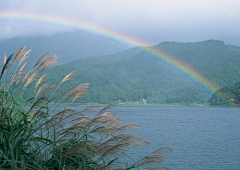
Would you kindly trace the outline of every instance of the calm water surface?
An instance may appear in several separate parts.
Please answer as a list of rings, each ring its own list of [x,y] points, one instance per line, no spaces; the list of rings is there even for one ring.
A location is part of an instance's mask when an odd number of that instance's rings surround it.
[[[117,116],[122,117],[123,124],[133,123],[137,123],[141,125],[141,128],[135,131],[133,135],[140,137],[144,140],[152,141],[152,144],[146,148],[134,153],[129,153],[133,158],[137,160],[155,150],[162,147],[170,147],[175,150],[169,154],[164,162],[161,166],[165,166],[175,170],[195,170],[199,169],[206,170],[218,170],[222,169],[231,170],[236,170],[240,169],[240,109],[236,108],[218,108],[196,107],[114,107],[113,110],[117,112]],[[80,107],[73,107],[73,109],[78,110],[83,109]]]

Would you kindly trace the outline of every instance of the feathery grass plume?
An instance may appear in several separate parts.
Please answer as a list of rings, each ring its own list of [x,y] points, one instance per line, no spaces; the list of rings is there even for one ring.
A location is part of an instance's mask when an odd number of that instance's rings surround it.
[[[7,57],[6,58],[6,53],[4,53],[4,59],[3,64],[5,65]]]
[[[27,72],[24,77],[23,76],[22,82],[26,82],[25,81],[33,71],[34,70],[31,70]]]
[[[16,55],[13,61],[12,65],[14,65],[16,62],[21,56],[23,54],[26,47],[27,46],[25,46],[21,48]]]
[[[15,74],[12,79],[8,87],[8,88],[13,84],[11,83],[15,82],[18,75],[19,74]]]
[[[34,68],[39,64],[41,63],[45,56],[47,56],[50,52],[51,54],[51,51],[47,51],[49,52],[44,53],[38,60],[33,67]]]
[[[142,140],[144,141],[140,141],[134,144],[133,147],[136,147],[143,146],[151,144],[151,142],[146,140]]]
[[[48,87],[49,83],[46,83],[44,84],[40,87],[35,95],[35,99],[37,97],[39,93],[41,93],[44,89]]]
[[[25,88],[31,83],[34,81],[37,74],[37,72],[35,72],[27,79],[26,83],[25,83],[23,88]]]
[[[73,102],[78,98],[83,96],[85,94],[86,90],[79,90],[77,91],[76,91],[69,95],[65,100],[66,101],[71,98],[75,98],[71,101]]]
[[[162,147],[164,148],[160,148],[151,153],[151,155],[149,156],[144,157],[141,161],[140,160],[139,166],[146,166],[150,167],[153,164],[161,164],[165,159],[165,154],[167,154],[169,152],[173,151],[173,149],[169,147]],[[166,168],[164,167],[159,167],[162,168]]]
[[[30,50],[29,49],[26,53],[25,50],[26,47],[25,46],[20,49],[15,57],[10,71],[12,75],[12,77],[8,76],[10,75],[6,76],[7,77],[6,81],[8,81],[8,79],[13,79],[11,80],[15,79],[16,78],[15,74],[16,76],[16,72],[18,72],[17,74],[21,74],[21,73],[26,66],[28,62],[23,65],[22,68],[18,71],[18,68],[23,61],[28,57],[28,54],[32,51]],[[15,70],[12,74],[13,65],[21,58],[20,62],[18,64],[16,68],[15,66]],[[10,81],[12,82],[14,81]],[[16,81],[18,82],[20,81]],[[19,83],[15,83],[17,84]],[[9,86],[10,88],[10,85]]]
[[[30,52],[31,54],[31,49],[26,52],[25,53],[21,59],[18,65],[19,66],[27,57],[28,59]]]
[[[17,80],[19,81],[15,84],[19,84],[18,83],[21,79],[23,76],[22,74],[24,70],[27,65],[28,63],[29,65],[29,61],[27,62],[25,62],[18,72],[19,73],[14,74],[11,79],[12,79],[8,87],[9,88],[12,84],[14,82]]]
[[[119,131],[124,131],[128,130],[131,131],[135,131],[133,130],[140,127],[140,125],[136,123],[130,123],[132,124],[128,124],[123,126],[119,128]]]
[[[32,111],[33,109],[37,107],[42,106],[42,104],[48,100],[48,98],[46,97],[40,97],[37,101],[33,103],[28,112]]]
[[[49,58],[44,61],[46,61],[44,65],[43,66],[42,71],[41,69],[41,73],[47,68],[51,65],[57,62],[54,61],[58,58],[57,57],[55,54],[55,56],[49,57]]]
[[[39,65],[36,70],[38,70],[41,66],[42,68],[41,73],[49,66],[55,63],[55,61],[57,58],[57,56],[55,55],[53,56],[52,56],[48,58],[41,62],[43,63],[39,64]]]
[[[113,124],[116,125],[114,124],[119,124],[121,119],[120,117],[116,117],[111,119],[106,118],[108,119],[104,121],[103,124],[104,127],[109,127]]]
[[[65,95],[76,91],[83,88],[88,88],[89,83],[85,83],[81,84],[77,86],[70,88],[63,93],[60,97],[59,99],[60,99],[65,96]]]
[[[77,93],[72,101],[73,102],[77,99],[81,97],[86,94],[87,90],[80,90],[78,91],[77,92]]]
[[[71,98],[73,98],[72,102],[73,102],[78,98],[82,97],[85,93],[87,91],[82,89],[84,88],[84,89],[88,88],[89,83],[84,83],[79,85],[78,85],[74,87],[70,88],[63,93],[60,97],[59,99],[63,98],[63,101],[65,101]],[[75,75],[76,73],[77,72],[72,72],[70,73],[63,78],[61,82],[58,86],[55,91],[56,92],[60,85],[66,81],[71,80],[71,76]],[[64,99],[63,97],[68,94],[69,96]],[[50,99],[52,97],[51,95]]]
[[[126,151],[130,148],[134,148],[137,146],[144,146],[150,143],[124,132],[132,131],[141,125],[134,123],[121,126],[121,118],[116,116],[116,114],[111,110],[114,104],[101,108],[92,106],[76,112],[74,110],[65,108],[60,111],[54,108],[67,98],[73,98],[73,101],[84,94],[88,85],[87,83],[81,84],[68,89],[58,98],[51,99],[46,96],[54,96],[57,90],[51,90],[60,87],[54,84],[48,88],[49,81],[39,87],[46,75],[37,71],[41,67],[44,69],[50,65],[55,58],[51,57],[43,61],[41,60],[49,53],[45,53],[37,62],[38,67],[24,74],[24,69],[27,62],[18,70],[13,73],[5,72],[6,68],[10,65],[11,57],[7,58],[2,71],[1,76],[12,76],[12,80],[1,82],[2,86],[0,93],[0,165],[0,169],[31,169],[35,170],[42,169],[47,169],[51,170],[60,169],[80,169],[82,170],[99,169],[103,170],[108,169],[138,169],[142,167],[157,167],[164,160],[166,152],[172,150],[169,148],[162,148],[155,151],[149,155],[137,161],[133,161],[128,157]],[[60,84],[70,79],[75,72],[71,72],[58,84]],[[20,80],[23,84],[13,85],[10,88],[4,88],[9,86],[15,82],[19,82]],[[129,158],[130,162],[124,159]],[[27,52],[25,57],[31,52]],[[21,93],[17,93],[20,89]],[[30,83],[34,84],[31,87]]]
[[[53,85],[45,91],[42,96],[44,96],[48,93],[49,93],[50,90],[55,89],[58,87],[55,85]]]
[[[21,72],[22,73],[18,75],[20,76],[17,78],[16,84],[20,83],[21,81],[22,83],[25,76],[25,73]]]
[[[21,68],[20,67],[19,74],[21,74],[29,63],[29,61],[27,62],[25,62]]]
[[[39,85],[40,84],[44,81],[44,77],[45,78],[47,74],[45,74],[41,76],[38,80],[35,85],[35,90]]]
[[[6,70],[10,65],[10,62],[13,56],[13,54],[11,54],[7,59],[3,67],[1,72],[0,79],[1,79],[3,75]]]
[[[75,71],[70,73],[64,77],[60,84],[61,84],[66,81],[71,80],[71,76],[72,76],[76,74],[76,72]]]
[[[24,72],[23,74],[24,70],[29,63],[29,61],[27,62],[25,62],[22,66],[18,72],[19,73],[16,73],[12,78],[12,82],[13,80],[16,81],[16,85],[17,84],[21,81],[23,81],[24,77]]]

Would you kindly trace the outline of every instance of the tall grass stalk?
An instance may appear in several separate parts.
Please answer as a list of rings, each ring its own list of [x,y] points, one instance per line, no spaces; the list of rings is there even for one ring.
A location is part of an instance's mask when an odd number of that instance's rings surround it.
[[[115,113],[110,108],[114,105],[109,105],[103,108],[93,107],[89,107],[79,112],[66,108],[57,112],[55,110],[60,103],[69,100],[73,101],[82,96],[86,91],[88,84],[86,83],[78,85],[67,90],[58,98],[54,99],[52,96],[57,93],[60,85],[69,80],[75,72],[70,73],[61,81],[59,85],[48,86],[48,82],[43,81],[46,75],[42,72],[55,62],[56,56],[54,56],[44,59],[50,52],[45,53],[37,62],[32,69],[25,73],[24,69],[29,62],[22,63],[29,56],[30,50],[26,51],[24,46],[17,54],[14,59],[12,54],[8,58],[4,54],[4,65],[1,72],[0,79],[0,152],[0,169],[10,169],[14,170],[21,169],[46,169],[53,170],[60,169],[64,170],[71,169],[87,170],[104,169],[140,169],[140,167],[155,168],[161,169],[160,164],[165,159],[164,154],[173,149],[167,147],[156,150],[149,155],[137,161],[133,162],[126,154],[126,149],[148,144],[148,141],[142,141],[137,137],[124,133],[133,130],[140,126],[134,123],[122,126],[120,125],[121,121],[120,117],[115,117]]]

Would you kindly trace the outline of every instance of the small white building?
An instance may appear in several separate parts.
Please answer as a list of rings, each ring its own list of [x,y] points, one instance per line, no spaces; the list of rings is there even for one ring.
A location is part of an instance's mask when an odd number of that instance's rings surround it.
[[[147,104],[147,99],[143,98],[142,101],[143,104]]]

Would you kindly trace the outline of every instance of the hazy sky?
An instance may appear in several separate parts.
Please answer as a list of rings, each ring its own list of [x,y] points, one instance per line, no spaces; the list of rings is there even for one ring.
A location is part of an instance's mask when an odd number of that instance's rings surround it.
[[[47,15],[54,15],[77,19],[96,24],[133,37],[151,44],[156,44],[165,41],[190,41],[192,42],[210,39],[217,39],[231,41],[235,41],[240,40],[240,0],[0,0],[0,11],[4,11],[8,10],[13,11],[19,11],[39,13]],[[41,26],[34,24],[27,24],[19,22],[3,20],[0,14],[0,39],[4,38],[8,38],[21,35],[39,35],[50,34],[66,30],[46,25]]]

